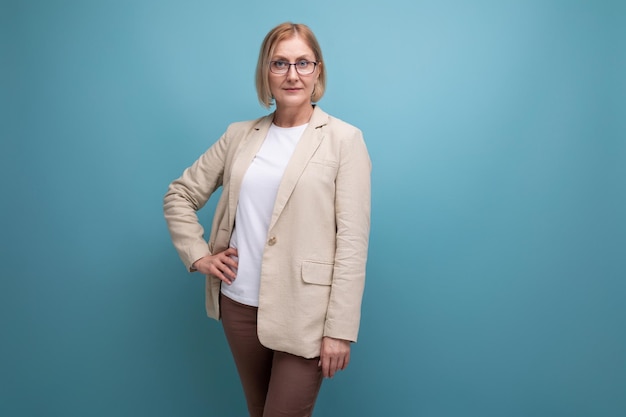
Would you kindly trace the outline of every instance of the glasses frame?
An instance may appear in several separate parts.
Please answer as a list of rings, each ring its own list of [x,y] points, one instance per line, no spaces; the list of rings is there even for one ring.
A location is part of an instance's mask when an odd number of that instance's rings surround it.
[[[313,74],[319,62],[315,61],[301,60],[295,63],[291,63],[285,60],[274,60],[269,62],[269,70],[272,74],[281,75],[285,75],[289,73],[291,66],[294,66],[297,73],[304,76]],[[301,73],[297,65],[304,61],[308,64],[313,64],[313,70],[308,73]],[[272,64],[276,62],[282,62],[287,64],[287,68],[285,72],[275,72],[272,68]]]

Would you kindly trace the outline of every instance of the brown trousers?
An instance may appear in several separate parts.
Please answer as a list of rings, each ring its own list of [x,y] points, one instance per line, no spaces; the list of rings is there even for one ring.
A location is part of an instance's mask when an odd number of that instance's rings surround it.
[[[311,416],[322,382],[322,373],[318,363],[320,358],[308,359],[283,352],[274,351],[260,344],[257,334],[257,308],[239,303],[223,295],[220,295],[220,304],[223,327],[238,371],[251,417],[306,417]]]

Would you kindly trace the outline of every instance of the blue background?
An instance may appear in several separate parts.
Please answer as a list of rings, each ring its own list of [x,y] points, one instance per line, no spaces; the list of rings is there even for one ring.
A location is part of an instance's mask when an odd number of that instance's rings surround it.
[[[330,1],[211,2],[207,1],[4,1],[0,4],[1,149],[0,416],[245,416],[242,392],[219,324],[204,316],[203,277],[187,274],[170,243],[161,210],[166,186],[219,137],[229,123],[266,114],[256,101],[253,78],[258,48],[268,29],[286,20],[309,23],[324,49],[330,83],[321,108],[363,129],[373,163],[373,221],[361,334],[349,369],[323,385],[317,416],[540,417],[626,416],[626,2],[614,1]],[[210,223],[212,202],[201,213],[204,224]]]

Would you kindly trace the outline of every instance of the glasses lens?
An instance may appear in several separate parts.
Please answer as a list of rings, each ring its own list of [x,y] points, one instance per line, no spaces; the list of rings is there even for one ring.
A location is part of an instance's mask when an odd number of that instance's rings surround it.
[[[287,72],[289,68],[289,64],[287,62],[283,61],[271,61],[270,64],[270,68],[271,72],[278,74],[283,74]]]
[[[302,75],[306,75],[311,74],[314,70],[315,66],[315,62],[303,61],[299,61],[295,66],[297,70],[298,73]]]

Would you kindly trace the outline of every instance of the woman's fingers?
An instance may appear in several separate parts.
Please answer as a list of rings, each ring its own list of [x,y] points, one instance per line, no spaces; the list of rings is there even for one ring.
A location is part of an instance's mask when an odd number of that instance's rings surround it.
[[[336,339],[328,337],[323,337],[320,355],[320,364],[323,376],[327,378],[332,378],[337,371],[345,369],[348,365],[350,357],[350,342],[346,340]]]
[[[213,255],[208,255],[200,259],[194,263],[194,267],[200,272],[206,274],[210,274],[218,278],[224,282],[230,285],[236,277],[236,271],[238,267],[238,261],[233,257],[237,257],[237,250],[234,248],[228,248],[227,250]]]

